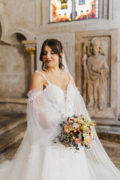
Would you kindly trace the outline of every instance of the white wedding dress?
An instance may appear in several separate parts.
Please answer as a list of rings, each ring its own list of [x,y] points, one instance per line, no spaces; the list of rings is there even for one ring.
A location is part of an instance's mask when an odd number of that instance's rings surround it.
[[[66,148],[61,144],[54,144],[53,140],[59,132],[59,122],[74,114],[78,115],[82,113],[86,117],[90,118],[88,114],[83,100],[77,88],[73,86],[70,79],[69,83],[65,92],[59,87],[49,82],[43,74],[42,74],[48,83],[47,87],[42,91],[33,90],[29,91],[28,95],[27,116],[27,129],[25,135],[21,144],[17,152],[14,157],[11,161],[4,161],[0,166],[0,180],[109,180],[120,180],[120,173],[109,158],[103,148],[97,136],[95,140],[91,144],[91,149],[86,149],[82,147],[77,151],[72,149]]]

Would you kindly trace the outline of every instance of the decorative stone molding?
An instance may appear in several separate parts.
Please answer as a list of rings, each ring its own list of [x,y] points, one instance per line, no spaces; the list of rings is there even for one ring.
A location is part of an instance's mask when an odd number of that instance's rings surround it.
[[[27,98],[19,98],[21,99],[15,98],[0,98],[0,103],[8,103],[21,104],[27,104]]]
[[[35,57],[36,45],[36,41],[32,40],[34,41],[23,41],[23,46],[24,44],[26,51],[30,54],[31,60],[30,58],[31,64],[31,76],[34,72],[35,68]]]
[[[35,13],[36,19],[35,17],[36,23],[36,27],[39,27],[41,25],[42,21],[42,1],[40,0],[35,0],[36,14]],[[45,3],[44,1],[43,3]]]
[[[7,20],[4,12],[5,4],[5,2],[1,1],[0,2],[0,22],[2,29],[1,39],[3,40],[3,35],[4,37],[6,33],[8,28],[7,24]]]
[[[20,34],[24,36],[26,40],[30,39],[28,40],[33,40],[34,38],[34,34],[30,32],[26,31],[28,30],[17,28],[14,29],[14,30],[7,32],[4,34],[2,34],[1,40],[9,44],[15,45],[18,44],[16,37],[16,34]],[[1,25],[2,26],[2,30],[3,30],[3,26]]]

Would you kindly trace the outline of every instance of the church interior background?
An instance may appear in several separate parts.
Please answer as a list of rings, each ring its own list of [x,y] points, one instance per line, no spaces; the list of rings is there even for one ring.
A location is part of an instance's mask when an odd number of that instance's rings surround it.
[[[101,141],[110,157],[119,169],[120,169],[120,98],[120,50],[120,25],[119,21],[120,17],[120,0],[23,0],[19,1],[13,0],[0,0],[0,81],[0,160],[2,161],[3,154],[7,159],[11,159],[15,153],[24,135],[26,127],[26,118],[27,94],[30,85],[31,77],[35,70],[41,70],[41,64],[39,60],[39,54],[43,41],[48,38],[57,38],[62,42],[66,58],[70,71],[74,78],[77,86],[83,97],[90,115],[95,121],[97,125],[96,128]],[[92,49],[94,47],[99,48],[99,55],[94,60],[91,48]],[[96,74],[89,74],[89,81],[86,75],[86,67],[92,72],[95,70]],[[98,83],[98,73],[100,78]],[[99,93],[96,92],[98,88]]]

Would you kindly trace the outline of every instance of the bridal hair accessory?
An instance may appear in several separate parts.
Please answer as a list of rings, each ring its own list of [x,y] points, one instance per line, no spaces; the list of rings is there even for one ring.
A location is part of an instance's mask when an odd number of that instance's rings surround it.
[[[58,142],[62,143],[65,147],[72,147],[76,149],[77,150],[79,150],[80,146],[83,146],[87,148],[90,148],[90,145],[92,141],[95,137],[95,133],[93,129],[94,129],[95,124],[94,121],[89,122],[88,119],[89,118],[85,118],[82,114],[79,116],[77,116],[73,115],[72,117],[68,117],[67,120],[68,121],[64,121],[60,124],[61,130],[60,134],[57,136],[54,142],[54,143],[58,143]]]

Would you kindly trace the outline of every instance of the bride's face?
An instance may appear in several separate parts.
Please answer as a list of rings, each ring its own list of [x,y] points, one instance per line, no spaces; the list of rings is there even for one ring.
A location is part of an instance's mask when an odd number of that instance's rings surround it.
[[[44,49],[42,59],[44,63],[47,67],[54,67],[59,66],[59,58],[58,54],[55,53],[50,47],[46,45]]]

